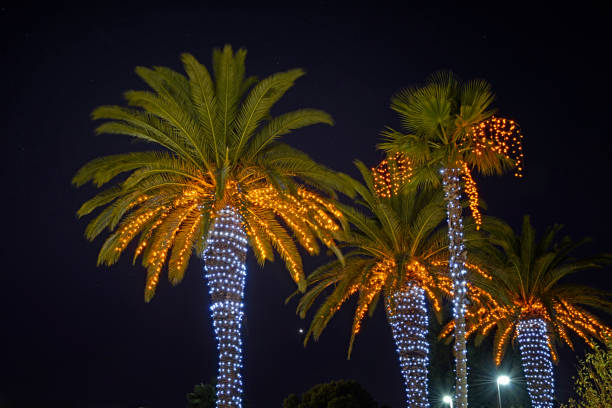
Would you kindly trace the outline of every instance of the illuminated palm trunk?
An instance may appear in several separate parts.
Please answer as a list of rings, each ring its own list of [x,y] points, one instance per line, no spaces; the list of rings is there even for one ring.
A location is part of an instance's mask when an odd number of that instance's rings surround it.
[[[453,316],[455,325],[454,338],[455,336],[454,351],[456,366],[456,387],[455,408],[468,408],[467,371],[466,328],[465,316],[466,274],[465,264],[466,254],[464,243],[462,217],[462,209],[460,201],[461,192],[460,177],[460,170],[456,168],[442,170],[443,187],[447,204],[447,214],[449,245],[449,271],[453,284]]]
[[[411,283],[407,288],[394,294],[391,299],[387,299],[386,305],[387,315],[396,345],[405,385],[407,408],[429,408],[428,393],[428,345],[426,336],[428,332],[428,318],[424,290]]]
[[[242,352],[241,325],[243,314],[243,301],[246,273],[246,262],[247,239],[242,222],[242,218],[233,207],[227,206],[219,212],[214,224],[207,242],[207,248],[204,254],[206,276],[212,301],[211,310],[215,334],[218,346],[219,362],[217,380],[217,398],[216,407],[221,408],[232,408],[241,407],[242,383],[241,371],[242,365]]]
[[[549,343],[550,340],[547,331],[547,324],[542,318],[532,318],[521,320],[517,325],[517,337],[521,355],[522,364],[527,384],[527,388],[533,408],[553,408],[553,403],[554,393],[553,368],[550,354]]]

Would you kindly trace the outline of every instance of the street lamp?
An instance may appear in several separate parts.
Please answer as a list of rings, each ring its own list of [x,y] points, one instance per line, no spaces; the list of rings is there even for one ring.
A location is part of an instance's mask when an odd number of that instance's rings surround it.
[[[450,405],[450,408],[453,408],[453,401],[451,397],[447,395],[446,395],[444,396],[443,397],[443,402]]]
[[[498,402],[500,408],[502,407],[501,402],[500,389],[500,385],[507,385],[510,383],[510,379],[508,376],[504,375],[500,375],[497,379]]]

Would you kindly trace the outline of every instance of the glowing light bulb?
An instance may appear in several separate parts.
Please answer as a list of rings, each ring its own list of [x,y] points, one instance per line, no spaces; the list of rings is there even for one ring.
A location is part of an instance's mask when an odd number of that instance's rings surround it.
[[[497,379],[497,383],[500,385],[506,385],[510,383],[510,379],[508,376],[504,375],[500,375]]]

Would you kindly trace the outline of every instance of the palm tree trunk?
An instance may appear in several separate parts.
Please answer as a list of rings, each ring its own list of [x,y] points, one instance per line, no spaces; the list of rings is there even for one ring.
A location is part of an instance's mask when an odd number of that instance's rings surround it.
[[[462,207],[460,201],[461,192],[460,177],[460,169],[456,168],[442,169],[442,179],[447,205],[447,215],[449,242],[449,270],[453,283],[453,314],[455,326],[454,338],[455,337],[454,351],[456,366],[456,385],[455,408],[467,408],[468,404],[467,363],[465,308],[466,283],[466,271],[465,267],[466,255],[464,244],[462,216]]]
[[[425,295],[423,289],[414,284],[409,284],[406,288],[392,295],[391,299],[387,298],[386,307],[388,318],[396,345],[405,386],[407,403],[407,408],[429,408],[428,393],[428,345],[426,336],[428,331],[428,317],[425,302]]]
[[[549,340],[546,321],[540,318],[531,318],[518,321],[517,327],[517,335],[521,356],[522,364],[527,384],[527,387],[533,408],[553,408],[554,391],[553,368],[550,355]]]
[[[243,314],[243,301],[246,272],[246,262],[247,239],[242,218],[234,208],[227,206],[219,212],[207,242],[207,248],[204,254],[206,276],[212,301],[211,310],[215,334],[218,344],[219,362],[217,380],[217,398],[216,407],[221,408],[232,408],[241,407],[242,383],[241,373],[242,363],[242,352],[241,325]]]

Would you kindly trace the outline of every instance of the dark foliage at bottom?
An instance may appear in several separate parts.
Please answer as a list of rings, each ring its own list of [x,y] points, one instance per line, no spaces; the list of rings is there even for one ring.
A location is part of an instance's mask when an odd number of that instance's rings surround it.
[[[340,380],[328,383],[316,385],[301,395],[291,394],[284,401],[283,408],[378,408],[378,404],[366,390],[358,383],[352,380]]]

